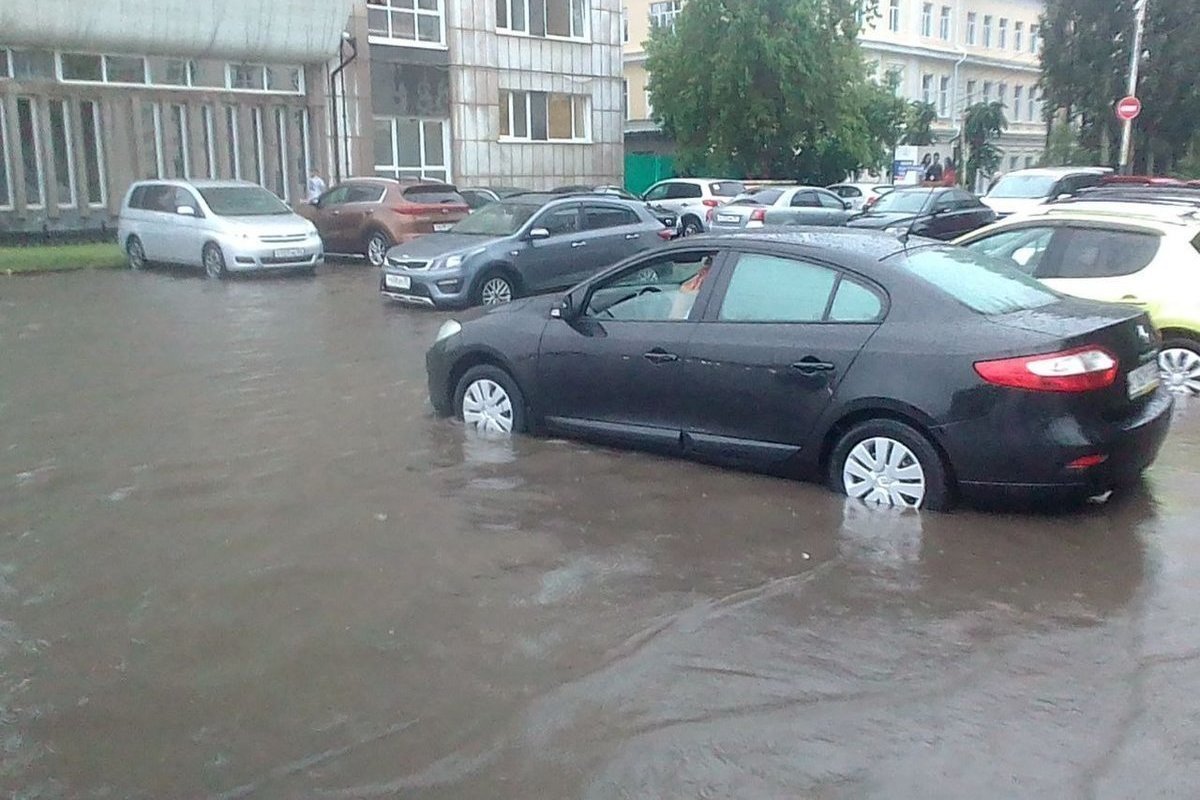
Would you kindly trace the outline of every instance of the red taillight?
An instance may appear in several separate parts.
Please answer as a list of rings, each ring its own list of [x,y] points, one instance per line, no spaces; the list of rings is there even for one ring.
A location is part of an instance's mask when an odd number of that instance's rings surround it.
[[[667,228],[663,228],[663,229],[656,232],[660,239],[665,241],[669,241],[673,238],[674,234],[672,230]]]
[[[1104,454],[1093,454],[1079,457],[1065,466],[1068,470],[1077,471],[1086,470],[1104,463],[1108,460],[1108,456]]]
[[[1067,351],[999,360],[976,362],[974,366],[976,372],[988,383],[999,386],[1036,391],[1071,393],[1091,391],[1111,386],[1117,377],[1119,365],[1117,358],[1101,347],[1084,347]]]
[[[702,204],[710,208],[715,208],[722,204],[719,200],[712,198],[706,198],[702,200]]]
[[[765,208],[756,208],[750,213],[749,221],[764,222],[765,220]]]

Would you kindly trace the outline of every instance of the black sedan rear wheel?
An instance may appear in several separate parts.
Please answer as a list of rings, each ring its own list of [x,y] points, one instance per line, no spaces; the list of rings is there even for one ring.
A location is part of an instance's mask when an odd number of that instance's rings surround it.
[[[923,435],[909,425],[891,419],[881,419],[864,422],[854,426],[839,440],[830,458],[828,479],[831,489],[869,504],[902,508],[945,509],[949,503],[950,494],[946,468],[939,453]]]

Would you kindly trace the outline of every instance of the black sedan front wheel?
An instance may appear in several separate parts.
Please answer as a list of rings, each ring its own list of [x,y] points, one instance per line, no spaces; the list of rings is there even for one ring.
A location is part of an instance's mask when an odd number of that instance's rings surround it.
[[[471,429],[488,437],[502,437],[525,431],[525,402],[522,394],[514,379],[503,369],[490,365],[480,365],[466,371],[456,386],[454,404],[455,414]]]
[[[950,494],[946,468],[939,453],[923,435],[908,425],[894,420],[882,419],[857,424],[843,436],[833,450],[828,477],[832,489],[869,504],[889,507],[940,510],[948,505]]]

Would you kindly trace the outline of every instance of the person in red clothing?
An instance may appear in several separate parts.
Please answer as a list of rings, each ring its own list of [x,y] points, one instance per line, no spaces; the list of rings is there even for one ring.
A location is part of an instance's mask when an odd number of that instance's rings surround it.
[[[945,186],[953,186],[957,185],[957,175],[955,166],[951,157],[946,157],[942,173],[942,184]]]

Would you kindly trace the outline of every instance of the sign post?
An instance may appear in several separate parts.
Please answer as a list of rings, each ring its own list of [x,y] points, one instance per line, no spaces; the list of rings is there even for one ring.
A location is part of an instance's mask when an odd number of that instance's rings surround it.
[[[1127,97],[1120,101],[1117,106],[1117,115],[1123,122],[1121,147],[1119,165],[1121,174],[1129,174],[1132,144],[1132,121],[1140,113],[1141,104],[1136,98],[1141,51],[1147,0],[1137,0],[1135,11],[1136,15],[1135,19],[1134,34],[1130,56],[1130,65],[1128,79]],[[1122,113],[1122,108],[1131,113],[1128,117]],[[1133,101],[1127,106],[1127,101]]]

